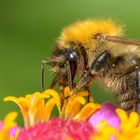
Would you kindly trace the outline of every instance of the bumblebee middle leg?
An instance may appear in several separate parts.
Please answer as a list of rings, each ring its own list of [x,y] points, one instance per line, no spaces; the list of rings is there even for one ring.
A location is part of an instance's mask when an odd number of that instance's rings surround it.
[[[96,58],[92,64],[90,69],[89,70],[85,70],[83,75],[79,82],[77,83],[73,91],[75,92],[73,93],[75,93],[83,87],[85,87],[86,90],[87,88],[89,92],[89,86],[86,85],[89,85],[90,81],[94,78],[95,75],[96,77],[96,73],[97,73],[103,68],[104,68],[110,58],[110,53],[108,51],[104,51],[103,53]],[[90,93],[88,99],[89,102],[90,97]]]

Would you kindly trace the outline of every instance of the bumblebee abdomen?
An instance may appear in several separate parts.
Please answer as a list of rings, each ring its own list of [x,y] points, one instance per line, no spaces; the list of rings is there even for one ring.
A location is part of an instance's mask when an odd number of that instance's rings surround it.
[[[137,97],[138,93],[137,94],[136,79],[136,68],[135,64],[134,64],[130,61],[127,62],[122,56],[122,58],[118,58],[118,63],[117,60],[113,62],[116,62],[116,65],[115,63],[109,64],[112,66],[110,70],[109,69],[105,71],[105,78],[107,86],[111,88],[117,95],[118,99],[120,102],[120,107],[127,111],[128,112],[133,111],[131,110],[136,110]]]

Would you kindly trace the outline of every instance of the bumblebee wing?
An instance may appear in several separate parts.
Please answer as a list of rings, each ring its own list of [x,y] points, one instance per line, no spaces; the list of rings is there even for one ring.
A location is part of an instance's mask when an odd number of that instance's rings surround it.
[[[105,42],[109,42],[113,45],[109,46],[108,50],[109,49],[112,53],[112,55],[113,53],[115,57],[119,56],[123,56],[125,57],[126,55],[126,59],[128,57],[132,58],[133,57],[140,58],[140,40],[129,39],[113,36],[100,36],[100,39]]]
[[[127,45],[129,45],[140,46],[140,41],[139,40],[129,39],[119,37],[113,36],[104,36],[104,39],[108,41],[110,41],[116,43]]]
[[[94,39],[97,40],[103,41],[104,42],[108,41],[120,44],[129,45],[131,45],[140,46],[140,40],[130,39],[123,38],[121,37],[113,36],[109,36],[103,35],[99,33],[95,35],[94,34]]]

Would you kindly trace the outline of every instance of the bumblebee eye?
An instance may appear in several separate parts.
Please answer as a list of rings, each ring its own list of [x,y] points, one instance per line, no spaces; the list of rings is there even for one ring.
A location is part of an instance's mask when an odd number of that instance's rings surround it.
[[[73,50],[69,50],[65,53],[65,57],[68,61],[72,61],[70,62],[77,60],[78,56],[78,55],[77,51]]]

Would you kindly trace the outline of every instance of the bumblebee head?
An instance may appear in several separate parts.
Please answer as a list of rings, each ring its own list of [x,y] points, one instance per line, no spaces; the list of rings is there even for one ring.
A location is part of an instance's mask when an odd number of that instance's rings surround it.
[[[52,66],[52,71],[55,75],[52,85],[57,82],[61,85],[69,85],[71,80],[73,82],[76,73],[81,76],[83,70],[87,69],[89,67],[93,60],[93,52],[96,48],[100,42],[98,41],[104,41],[104,38],[99,39],[99,33],[104,36],[104,35],[113,36],[119,36],[122,34],[122,30],[121,26],[108,19],[109,20],[86,20],[81,22],[77,22],[70,25],[71,26],[66,27],[63,29],[61,34],[57,41],[56,47],[54,49],[51,58],[50,63]]]
[[[50,62],[52,67],[51,71],[53,72],[55,76],[53,81],[51,85],[52,88],[55,85],[56,81],[59,85],[66,86],[70,84],[70,81],[73,82],[76,72],[77,66],[79,64],[77,64],[79,56],[78,51],[76,49],[72,48],[63,48],[55,47],[55,49],[54,49],[51,57],[51,61]]]

